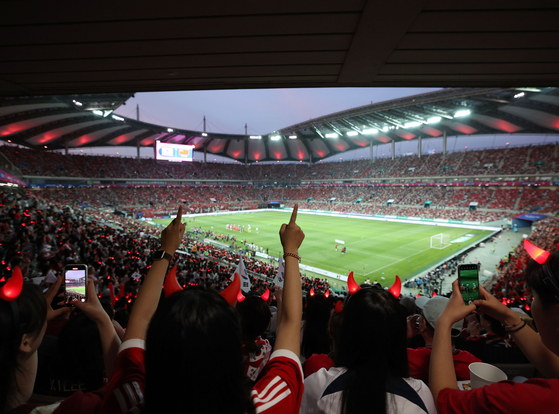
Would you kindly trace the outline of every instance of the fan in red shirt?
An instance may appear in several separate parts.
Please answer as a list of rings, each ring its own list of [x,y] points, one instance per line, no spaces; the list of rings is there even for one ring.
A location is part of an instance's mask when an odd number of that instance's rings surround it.
[[[256,384],[251,389],[243,369],[242,332],[236,310],[232,306],[239,294],[240,278],[237,274],[231,285],[220,294],[210,290],[181,290],[172,271],[167,277],[165,288],[167,299],[158,307],[162,285],[169,262],[164,255],[153,263],[141,289],[130,317],[126,333],[102,409],[103,413],[125,413],[143,410],[147,412],[230,413],[240,414],[254,411],[270,413],[295,413],[299,411],[303,388],[302,370],[297,355],[299,348],[299,334],[302,310],[302,300],[297,252],[305,235],[296,224],[297,206],[288,225],[281,225],[280,236],[285,253],[285,276],[282,312],[274,349],[269,361]],[[181,224],[182,206],[177,217],[161,235],[162,251],[172,255],[182,240],[185,224]]]

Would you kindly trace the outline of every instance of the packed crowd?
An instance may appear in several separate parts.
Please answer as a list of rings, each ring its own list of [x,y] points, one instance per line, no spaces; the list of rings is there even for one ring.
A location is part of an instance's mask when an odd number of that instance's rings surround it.
[[[555,214],[559,213],[559,194],[555,188],[524,187],[523,189],[502,187],[484,187],[378,186],[310,186],[284,187],[243,185],[245,186],[174,186],[117,187],[50,187],[33,190],[36,197],[68,204],[102,208],[112,207],[131,214],[140,213],[144,217],[168,216],[175,205],[183,204],[188,213],[254,209],[266,205],[270,201],[279,201],[291,208],[296,201],[304,209],[366,214],[377,214],[486,222],[509,217],[513,214],[538,210],[543,213]],[[477,210],[469,211],[471,202],[478,202]],[[424,207],[430,201],[429,208]]]
[[[334,297],[326,281],[301,277],[298,267],[298,250],[305,236],[297,224],[297,209],[279,231],[285,259],[284,273],[278,276],[276,267],[239,252],[208,245],[197,238],[201,231],[195,228],[185,237],[187,223],[181,223],[182,206],[176,219],[161,232],[138,221],[115,217],[108,218],[102,210],[86,213],[81,209],[38,198],[24,190],[0,193],[0,255],[2,259],[0,289],[0,409],[2,413],[40,413],[123,413],[146,412],[244,413],[358,413],[365,407],[379,412],[432,413],[547,412],[557,404],[559,381],[558,287],[545,281],[559,272],[559,219],[542,220],[529,238],[535,245],[556,252],[538,262],[529,259],[523,245],[517,247],[492,290],[496,298],[480,287],[481,301],[465,305],[457,282],[453,283],[453,297],[434,296],[402,297],[397,282],[388,291],[368,282],[360,286],[349,276],[347,298]],[[528,379],[525,383],[506,381],[467,391],[458,390],[457,381],[470,381],[469,364],[482,361],[489,363],[532,363],[544,378]],[[87,301],[64,306],[61,300],[64,265],[88,264]],[[420,281],[419,288],[425,288],[452,272],[457,262],[451,261]],[[242,289],[239,264],[243,255],[252,287]],[[205,232],[205,238],[221,239],[219,233]],[[283,288],[270,280],[282,275]]]
[[[491,149],[444,154],[427,154],[419,158],[415,156],[401,156],[394,159],[388,158],[378,158],[372,163],[367,159],[335,162],[317,162],[310,166],[305,163],[291,164],[253,164],[246,166],[239,162],[224,164],[211,162],[173,163],[159,163],[151,159],[143,159],[139,161],[133,158],[97,156],[67,155],[43,152],[39,155],[33,150],[9,146],[0,146],[0,151],[25,175],[55,177],[62,177],[152,179],[199,179],[289,182],[294,183],[305,181],[333,179],[355,179],[372,178],[460,176],[508,174],[552,174],[556,172],[556,165],[559,154],[555,145],[536,146],[500,149]]]

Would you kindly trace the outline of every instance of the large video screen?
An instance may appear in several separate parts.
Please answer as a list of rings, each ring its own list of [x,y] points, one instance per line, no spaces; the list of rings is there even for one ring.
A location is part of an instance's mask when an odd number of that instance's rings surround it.
[[[175,162],[189,162],[193,161],[193,151],[195,147],[192,145],[186,145],[166,143],[157,141],[155,143],[155,156],[156,160],[161,160]]]

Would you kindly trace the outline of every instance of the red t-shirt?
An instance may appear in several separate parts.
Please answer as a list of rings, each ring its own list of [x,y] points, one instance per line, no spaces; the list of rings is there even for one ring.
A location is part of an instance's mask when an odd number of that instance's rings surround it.
[[[334,366],[334,360],[327,355],[329,354],[312,354],[303,364],[304,379],[306,378],[314,373],[318,371],[322,368],[328,370]]]
[[[290,351],[281,349],[273,352],[259,380],[252,389],[251,398],[258,414],[264,412],[268,414],[298,413],[300,408],[301,400],[304,391],[302,370],[298,357]],[[111,381],[108,386],[107,394],[101,409],[102,413],[126,414],[134,408],[138,407],[134,412],[142,409],[145,386],[144,340],[135,339],[124,342],[121,346],[115,365],[115,369]]]
[[[547,413],[556,412],[559,402],[559,379],[532,379],[522,383],[518,383],[511,381],[503,381],[484,387],[466,391],[443,389],[439,394],[437,403],[440,414],[448,414],[473,413],[477,414],[492,413],[508,414]]]
[[[431,352],[431,349],[423,347],[415,349],[409,348],[407,349],[408,353],[409,373],[410,377],[421,380],[428,384],[429,378],[429,368]],[[474,362],[480,362],[482,361],[467,351],[455,350],[453,353],[454,364],[457,380],[461,381],[470,379],[469,365]]]
[[[84,414],[96,414],[100,412],[101,404],[105,395],[105,388],[94,392],[84,393],[80,391],[76,392],[69,397],[60,402],[49,405],[37,404],[24,404],[6,413],[9,414],[30,414],[36,407],[41,407],[40,413],[67,414],[73,414],[77,413]]]

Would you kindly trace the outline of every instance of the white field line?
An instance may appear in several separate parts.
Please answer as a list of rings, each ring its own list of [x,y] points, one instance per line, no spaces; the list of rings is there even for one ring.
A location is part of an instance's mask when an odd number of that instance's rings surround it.
[[[415,253],[411,255],[398,260],[391,263],[382,267],[376,269],[370,272],[366,273],[366,275],[368,275],[383,269],[397,263],[412,257],[418,254],[431,249],[432,248],[428,248],[421,251]]]

